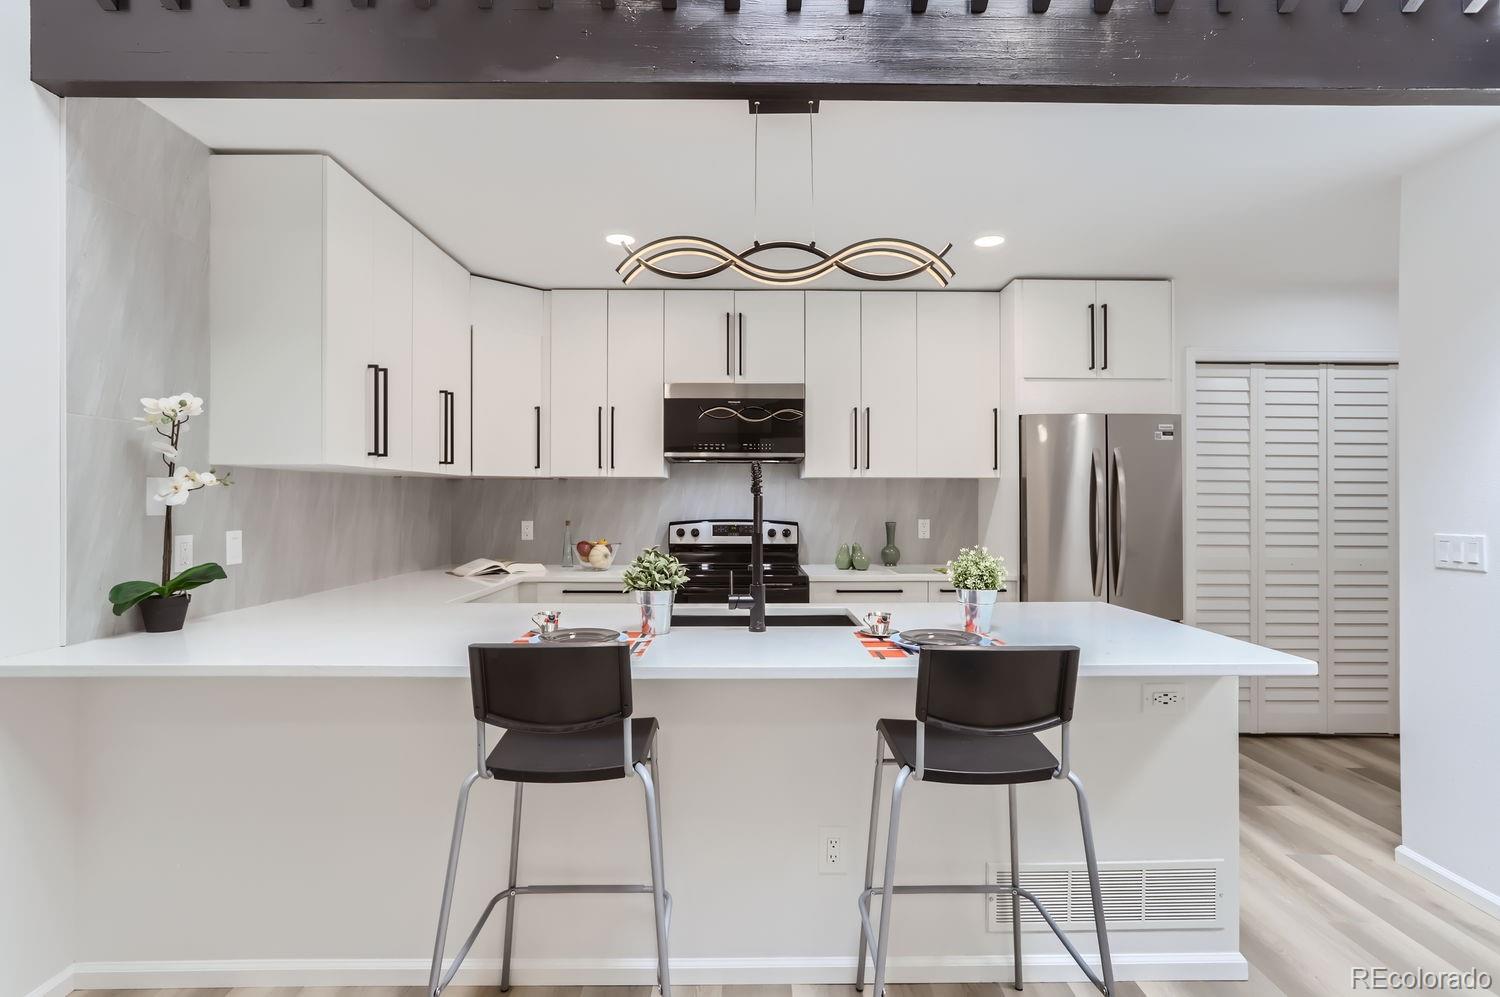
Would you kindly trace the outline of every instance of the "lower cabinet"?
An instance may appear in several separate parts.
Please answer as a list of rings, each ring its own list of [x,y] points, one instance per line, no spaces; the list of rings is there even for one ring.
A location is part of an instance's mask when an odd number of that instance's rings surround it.
[[[928,602],[928,582],[900,582],[881,580],[880,581],[816,582],[810,584],[810,598],[813,603],[886,602]]]
[[[620,582],[565,582],[561,583],[524,583],[516,587],[516,601],[547,604],[588,603],[630,603],[634,597],[625,590]]]

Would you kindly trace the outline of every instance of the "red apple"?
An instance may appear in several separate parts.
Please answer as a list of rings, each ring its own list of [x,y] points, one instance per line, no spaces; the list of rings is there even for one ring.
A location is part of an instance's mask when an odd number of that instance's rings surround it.
[[[576,549],[580,558],[587,559],[590,552],[593,546],[592,542],[583,539],[576,544]]]

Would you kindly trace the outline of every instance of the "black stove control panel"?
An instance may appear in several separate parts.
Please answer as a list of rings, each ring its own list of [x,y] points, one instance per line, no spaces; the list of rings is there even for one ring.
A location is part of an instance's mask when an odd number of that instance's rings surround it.
[[[753,522],[746,520],[705,520],[670,523],[668,529],[668,546],[689,545],[749,545],[754,532]],[[797,523],[768,520],[764,524],[765,533],[762,540],[768,545],[774,544],[796,547],[800,541]]]

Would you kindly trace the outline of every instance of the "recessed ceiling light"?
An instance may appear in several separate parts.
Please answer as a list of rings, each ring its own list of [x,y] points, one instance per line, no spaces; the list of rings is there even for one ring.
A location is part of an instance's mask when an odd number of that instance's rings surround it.
[[[985,235],[974,239],[974,245],[979,248],[992,248],[1001,245],[1005,240],[1003,236],[999,235]]]
[[[608,244],[620,247],[625,247],[631,245],[636,241],[634,237],[627,234],[621,234],[618,233],[606,235],[605,240]]]

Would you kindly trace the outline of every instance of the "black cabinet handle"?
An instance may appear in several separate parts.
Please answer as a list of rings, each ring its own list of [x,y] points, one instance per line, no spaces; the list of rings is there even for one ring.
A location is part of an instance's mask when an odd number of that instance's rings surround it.
[[[439,466],[449,466],[455,464],[454,451],[454,434],[455,396],[454,392],[441,388],[439,392],[440,407],[441,437]]]
[[[851,409],[851,419],[853,428],[852,469],[858,470],[859,466],[859,457],[858,405]]]
[[[616,468],[615,425],[615,405],[610,406],[610,432],[611,436],[610,447],[610,469]]]
[[[382,420],[380,451],[379,457],[390,457],[389,446],[389,367],[381,367],[379,371],[382,414]]]
[[[1103,331],[1102,370],[1107,370],[1109,365],[1108,362],[1109,338],[1108,305],[1109,304],[1105,303],[1101,306]]]
[[[992,408],[993,440],[993,459],[992,470],[998,471],[998,453],[999,449],[998,440],[998,408]]]
[[[389,369],[376,364],[367,364],[367,370],[371,371],[372,420],[371,425],[371,449],[367,451],[367,456],[376,457],[389,457],[389,400],[388,381]]]
[[[865,422],[866,426],[865,441],[865,469],[870,470],[871,440],[872,435],[871,422],[871,408],[865,407]]]
[[[745,338],[743,313],[737,313],[738,327],[738,375],[744,376],[744,344]]]
[[[849,589],[835,588],[835,594],[852,594],[867,595],[880,594],[901,595],[905,594],[905,590],[900,588],[890,589],[873,589],[869,588]]]
[[[1090,359],[1089,370],[1096,370],[1095,339],[1094,335],[1095,319],[1095,305],[1091,303],[1088,307],[1089,315],[1089,328],[1088,333],[1089,339]]]
[[[541,405],[534,406],[535,420],[535,458],[534,469],[540,470],[541,466]]]
[[[732,357],[733,349],[732,316],[730,312],[725,312],[725,319],[726,364],[726,376],[733,377]]]
[[[595,595],[608,594],[621,595],[626,594],[625,590],[603,589],[596,590],[592,589],[569,589],[565,588],[561,590],[561,594],[566,595]]]
[[[603,449],[602,445],[603,419],[603,406],[598,406],[596,414],[596,456],[598,469],[603,470]]]

